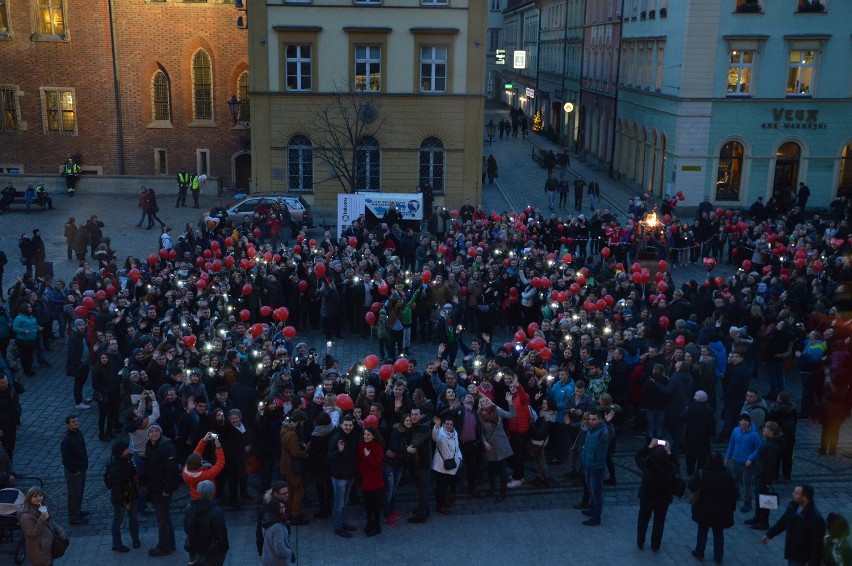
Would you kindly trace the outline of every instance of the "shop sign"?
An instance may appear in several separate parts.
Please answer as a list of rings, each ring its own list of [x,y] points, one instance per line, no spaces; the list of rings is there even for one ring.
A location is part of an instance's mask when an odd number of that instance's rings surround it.
[[[519,51],[513,51],[513,69],[526,69],[526,51],[521,50]]]
[[[827,129],[828,124],[824,122],[820,122],[818,116],[819,110],[788,109],[777,107],[772,109],[772,121],[761,123],[761,129]]]
[[[504,49],[496,49],[495,55],[496,59],[496,64],[499,65],[503,65],[505,64],[506,54],[506,50]]]
[[[535,90],[531,88],[527,87],[526,89],[525,87],[525,96],[530,99],[534,99],[535,97]]]

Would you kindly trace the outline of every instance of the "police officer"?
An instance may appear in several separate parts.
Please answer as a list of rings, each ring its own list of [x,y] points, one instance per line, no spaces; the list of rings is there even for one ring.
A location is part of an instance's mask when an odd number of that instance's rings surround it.
[[[80,167],[74,162],[72,158],[69,158],[62,170],[62,175],[65,176],[68,197],[73,197],[75,193],[75,187],[80,175]]]
[[[190,177],[190,187],[192,192],[192,196],[194,203],[194,208],[198,209],[199,207],[200,185],[199,176],[194,169]]]
[[[49,209],[53,209],[52,198],[48,194],[43,184],[40,183],[35,186],[36,201],[39,206],[43,207],[47,205]]]
[[[191,184],[191,175],[181,168],[177,176],[177,181],[179,190],[176,207],[186,206],[185,203],[187,192]]]

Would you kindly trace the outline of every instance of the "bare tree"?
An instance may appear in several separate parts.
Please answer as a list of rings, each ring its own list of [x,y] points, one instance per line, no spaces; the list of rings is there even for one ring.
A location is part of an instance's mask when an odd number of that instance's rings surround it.
[[[372,95],[353,91],[347,82],[343,88],[336,85],[336,91],[326,106],[316,108],[313,113],[314,121],[314,137],[317,143],[313,149],[314,155],[328,167],[346,193],[355,193],[357,184],[356,156],[363,137],[376,136],[382,129],[385,124],[385,117],[380,115]]]

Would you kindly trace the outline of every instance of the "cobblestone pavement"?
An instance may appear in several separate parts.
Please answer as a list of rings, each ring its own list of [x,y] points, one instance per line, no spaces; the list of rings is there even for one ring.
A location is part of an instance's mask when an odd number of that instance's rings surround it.
[[[615,457],[619,485],[604,489],[603,527],[589,529],[579,524],[584,517],[569,507],[581,497],[580,490],[561,479],[550,489],[537,490],[525,487],[511,492],[506,502],[497,506],[491,500],[460,498],[451,517],[433,515],[426,525],[385,527],[380,537],[367,540],[359,531],[350,542],[333,536],[329,520],[293,529],[300,564],[393,564],[410,562],[420,565],[466,563],[514,564],[521,560],[541,564],[564,563],[567,556],[577,560],[617,560],[624,564],[643,564],[654,560],[666,563],[687,563],[695,532],[686,501],[675,501],[669,513],[665,538],[659,555],[635,549],[635,526],[639,477],[632,457],[643,441],[626,430],[620,437]],[[60,524],[67,525],[64,481],[58,451],[65,415],[75,411],[71,395],[71,380],[64,375],[65,346],[57,342],[47,358],[53,367],[40,369],[36,378],[25,378],[24,411],[14,463],[19,475],[40,477],[45,483],[49,504]],[[47,246],[48,260],[54,262],[57,276],[72,277],[76,263],[66,261],[61,228],[70,214],[80,220],[97,213],[121,257],[132,255],[143,257],[155,249],[157,232],[133,228],[138,217],[134,198],[82,194],[72,200],[59,196],[56,211],[3,214],[0,218],[0,247],[14,260],[18,235],[41,227]],[[154,517],[141,518],[143,549],[120,555],[110,550],[111,509],[101,475],[109,454],[108,445],[96,440],[96,410],[81,413],[81,423],[91,458],[83,507],[93,512],[88,525],[68,527],[73,543],[60,563],[76,565],[109,561],[114,564],[182,564],[187,560],[184,551],[152,561],[145,552],[157,538]],[[793,479],[814,484],[821,512],[838,511],[852,517],[852,459],[818,456],[819,426],[800,420]],[[780,564],[783,556],[783,540],[774,540],[767,549],[759,543],[760,534],[740,524],[726,532],[726,555],[728,564]],[[513,206],[506,195],[520,193],[526,177],[538,188],[537,168],[520,160],[509,168],[511,154],[528,141],[504,142],[500,191],[487,187],[483,198],[486,208],[499,210]],[[254,511],[227,512],[231,543],[227,564],[255,564]],[[353,337],[336,342],[333,353],[346,363],[376,351],[376,343]],[[176,228],[199,217],[194,209],[171,209],[166,201],[161,217]],[[183,546],[182,515],[187,496],[183,490],[173,505],[174,522],[178,531],[178,548]],[[413,355],[422,363],[435,354],[433,344],[414,344]],[[414,507],[413,486],[403,486],[399,507],[403,512]],[[852,438],[847,425],[842,432],[840,453],[852,452]],[[12,544],[0,542],[0,564],[11,564]],[[350,507],[350,521],[361,528],[365,523],[363,509]],[[309,344],[324,341],[317,331],[299,331]],[[7,272],[6,287],[22,271],[13,260]],[[307,514],[315,512],[314,490],[308,486]],[[799,394],[797,375],[787,378],[794,398]],[[793,488],[793,483],[780,485],[782,498]],[[564,469],[552,467],[552,475],[560,479]],[[19,486],[26,491],[33,481],[22,479]],[[212,205],[214,198],[202,198],[202,208]],[[767,389],[763,376],[756,382],[759,390]],[[508,334],[499,333],[494,342],[502,343]],[[737,523],[748,517],[737,512]]]

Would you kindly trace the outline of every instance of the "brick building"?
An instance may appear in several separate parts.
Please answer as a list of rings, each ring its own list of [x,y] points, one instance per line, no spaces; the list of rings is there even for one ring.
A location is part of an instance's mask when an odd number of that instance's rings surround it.
[[[140,176],[155,175],[174,177],[181,167],[219,178],[222,186],[248,187],[250,172],[247,39],[245,30],[237,29],[235,3],[225,0],[89,0],[0,0],[0,109],[4,118],[0,127],[0,168],[29,174],[55,173],[69,155],[80,155],[83,170],[94,174]],[[234,122],[227,101],[233,96],[240,98],[238,126]]]

